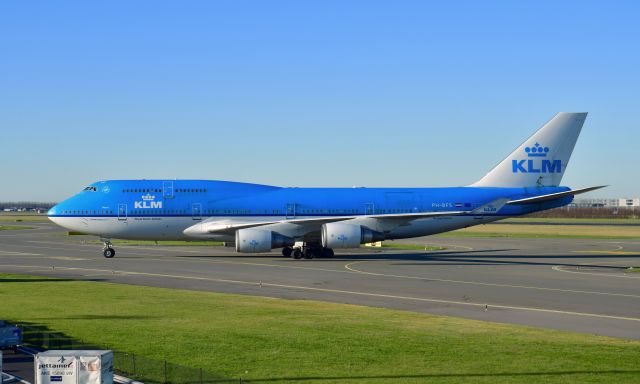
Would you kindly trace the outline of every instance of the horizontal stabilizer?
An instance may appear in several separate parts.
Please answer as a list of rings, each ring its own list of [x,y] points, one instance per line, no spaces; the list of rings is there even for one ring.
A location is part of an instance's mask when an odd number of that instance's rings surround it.
[[[511,205],[531,204],[558,199],[568,196],[572,196],[588,192],[602,188],[607,186],[596,186],[562,192],[543,195],[527,198],[509,201],[510,202],[505,203]]]

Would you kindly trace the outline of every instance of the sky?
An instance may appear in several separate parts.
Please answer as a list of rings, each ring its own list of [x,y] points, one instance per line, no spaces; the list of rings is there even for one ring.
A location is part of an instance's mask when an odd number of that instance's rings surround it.
[[[577,188],[605,184],[611,186],[584,197],[640,197],[638,166],[640,87],[640,3],[635,1],[336,1],[41,1],[0,1],[0,201],[30,200],[57,201],[74,194],[93,181],[111,179],[216,179],[302,187],[427,187],[467,185],[480,178],[558,111],[590,112],[562,182]]]

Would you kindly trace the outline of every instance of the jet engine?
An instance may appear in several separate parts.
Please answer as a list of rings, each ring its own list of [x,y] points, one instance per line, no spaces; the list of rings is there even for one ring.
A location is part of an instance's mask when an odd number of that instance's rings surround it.
[[[321,236],[321,240],[323,247],[330,248],[357,248],[360,244],[374,242],[384,240],[385,237],[383,233],[372,230],[363,226],[337,222],[339,223],[327,223],[322,226]]]
[[[273,231],[249,228],[237,230],[235,234],[235,244],[236,252],[243,253],[254,253],[267,252],[274,248],[278,248],[288,246],[293,246],[295,242],[293,239],[274,232]]]

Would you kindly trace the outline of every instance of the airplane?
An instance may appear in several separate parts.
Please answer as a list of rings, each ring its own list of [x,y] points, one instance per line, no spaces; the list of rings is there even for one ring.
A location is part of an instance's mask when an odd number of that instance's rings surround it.
[[[464,187],[428,188],[295,188],[215,180],[111,180],[95,182],[79,193],[59,203],[48,211],[48,219],[69,230],[99,236],[104,243],[103,256],[110,259],[116,255],[110,239],[169,240],[202,240],[223,241],[241,253],[260,253],[282,248],[282,256],[296,258],[333,257],[335,249],[357,248],[363,243],[426,236],[563,206],[570,203],[575,195],[595,190],[605,186],[572,189],[560,184],[587,114],[562,112],[557,114],[478,181]]]

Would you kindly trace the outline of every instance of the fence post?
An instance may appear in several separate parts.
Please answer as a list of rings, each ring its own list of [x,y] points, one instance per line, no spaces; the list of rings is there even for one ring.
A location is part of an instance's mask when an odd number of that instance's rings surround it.
[[[133,374],[135,377],[136,373],[136,363],[135,354],[132,354],[132,362]]]
[[[203,373],[202,368],[199,369],[200,377],[200,384],[203,384]]]
[[[164,384],[167,384],[167,362],[165,359],[164,364]]]

